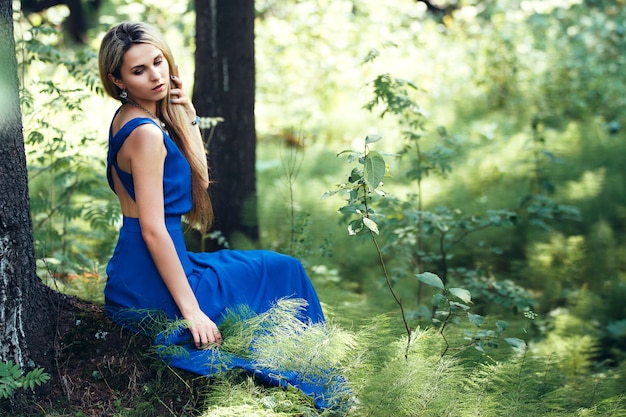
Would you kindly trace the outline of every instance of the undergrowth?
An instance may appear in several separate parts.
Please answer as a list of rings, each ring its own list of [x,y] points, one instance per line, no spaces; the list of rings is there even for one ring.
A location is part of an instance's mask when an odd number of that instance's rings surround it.
[[[626,416],[626,398],[621,391],[626,376],[625,369],[596,374],[589,371],[574,376],[560,372],[557,358],[538,355],[531,350],[514,351],[507,361],[495,361],[484,355],[482,362],[468,361],[464,354],[442,358],[438,353],[442,342],[433,329],[419,330],[414,336],[406,359],[406,338],[393,336],[390,331],[389,318],[383,316],[349,333],[351,344],[343,346],[342,356],[353,358],[353,366],[345,372],[355,401],[345,416],[472,416]],[[262,385],[254,382],[250,377],[236,373],[216,379],[208,388],[203,416],[318,416],[333,415],[332,411],[316,409],[308,398],[298,391]],[[312,353],[295,348],[303,359]]]
[[[441,356],[446,343],[435,328],[415,328],[407,350],[407,337],[399,335],[394,315],[379,315],[357,324],[349,330],[334,325],[305,327],[292,321],[298,302],[282,302],[266,315],[253,315],[244,309],[231,311],[227,319],[220,327],[224,336],[224,352],[248,356],[263,368],[296,370],[310,376],[342,375],[350,396],[343,395],[342,410],[316,408],[312,400],[294,387],[279,387],[265,384],[245,372],[235,369],[219,373],[216,377],[207,380],[200,394],[195,394],[196,409],[200,416],[353,416],[357,417],[436,416],[616,416],[626,415],[626,398],[621,390],[626,380],[626,366],[600,371],[589,366],[593,341],[582,342],[581,346],[573,351],[559,348],[560,341],[547,339],[532,346],[504,349],[500,352],[474,354],[475,350],[464,350]],[[461,340],[464,333],[455,327],[450,338]],[[158,365],[166,375],[177,371],[164,365]],[[180,394],[180,398],[193,395],[190,390]],[[191,377],[182,372],[180,379],[184,381]],[[268,326],[268,321],[286,326]]]

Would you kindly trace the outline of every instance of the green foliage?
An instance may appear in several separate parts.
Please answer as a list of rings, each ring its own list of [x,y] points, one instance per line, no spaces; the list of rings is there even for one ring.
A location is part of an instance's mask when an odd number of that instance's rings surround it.
[[[259,369],[270,369],[278,375],[286,371],[295,371],[303,382],[326,381],[335,385],[337,399],[328,398],[329,403],[343,403],[345,394],[340,388],[342,371],[353,364],[346,357],[346,352],[353,344],[352,337],[338,329],[330,329],[324,324],[303,323],[297,317],[305,305],[303,300],[291,299],[282,299],[266,312],[256,315],[244,306],[229,312],[219,328],[224,339],[219,351],[250,359]]]
[[[371,236],[378,253],[389,291],[400,308],[407,335],[407,360],[413,334],[405,314],[403,305],[394,289],[375,235],[380,234],[377,223],[371,219],[378,214],[372,208],[376,199],[383,199],[384,193],[375,193],[387,173],[387,166],[381,154],[370,150],[369,145],[380,140],[381,136],[367,136],[364,141],[364,152],[344,151],[340,155],[348,153],[348,162],[358,161],[363,167],[352,169],[347,183],[340,184],[335,191],[327,192],[323,198],[342,192],[348,193],[347,203],[338,210],[345,216],[357,216],[357,220],[349,220],[348,229],[349,234],[367,233]],[[452,348],[445,334],[446,327],[451,324],[459,324],[462,317],[468,318],[469,323],[479,328],[483,325],[484,317],[470,312],[471,294],[467,289],[454,287],[446,288],[446,282],[433,273],[425,272],[417,274],[417,279],[422,283],[432,286],[441,291],[433,296],[433,302],[435,314],[434,323],[440,328],[439,333],[446,342],[442,357],[451,349],[462,349],[471,345],[484,352],[485,347],[498,347],[497,341],[507,327],[507,323],[502,320],[497,321],[495,330],[480,329],[465,332],[466,343]],[[415,221],[417,234],[423,233],[426,237],[433,232],[432,224],[444,234],[452,228],[443,223],[441,216],[435,218],[430,212],[420,213],[420,218],[410,220]],[[389,105],[390,111],[403,113],[407,106],[407,101],[402,99],[396,100],[390,97],[389,91],[385,90],[385,100]],[[494,224],[501,224],[501,213],[491,213],[486,223],[481,224],[475,231]],[[517,338],[504,338],[507,343],[516,348],[525,348],[527,343]],[[441,259],[446,259],[447,254],[444,250],[444,245],[439,245],[443,254]],[[511,212],[504,212],[504,218],[508,219],[514,216]],[[388,217],[399,217],[394,212],[384,213]],[[461,228],[467,232],[469,228],[466,223]],[[398,105],[390,103],[405,103]]]
[[[621,81],[621,69],[625,63],[621,57],[626,50],[626,43],[622,35],[626,24],[626,14],[623,7],[609,1],[597,7],[582,3],[559,9],[557,13],[547,13],[537,14],[530,22],[534,28],[539,29],[534,31],[536,47],[544,53],[547,59],[545,65],[551,69],[545,72],[539,83],[543,91],[541,109],[547,113],[555,124],[567,119],[581,119],[591,115],[602,117],[607,124],[607,128],[619,129],[625,114],[624,87]],[[602,45],[599,49],[593,45]],[[608,65],[597,65],[603,62]]]
[[[101,157],[86,150],[101,146],[89,130],[74,127],[87,122],[91,94],[102,94],[97,68],[95,50],[86,47],[74,53],[60,48],[52,41],[58,37],[57,31],[46,25],[26,27],[17,40],[17,51],[22,79],[21,97],[30,192],[30,200],[36,255],[46,263],[41,273],[48,284],[63,287],[68,293],[80,293],[86,288],[73,278],[77,276],[100,276],[99,266],[105,263],[114,243],[115,227],[120,215],[119,207],[107,186]],[[64,74],[62,79],[40,76],[37,71]],[[97,294],[82,294],[93,299],[101,299],[101,295]],[[84,232],[87,227],[90,233],[86,236]]]
[[[462,368],[457,360],[449,358],[441,359],[438,355],[433,353],[437,351],[437,343],[432,332],[418,331],[412,341],[406,359],[403,357],[404,341],[398,340],[387,346],[389,357],[377,364],[376,368],[370,371],[373,377],[365,378],[366,383],[359,397],[363,402],[354,415],[359,416],[374,415],[384,417],[412,415],[440,415],[452,408],[450,403],[462,374]]]
[[[339,357],[349,359],[350,366],[344,369],[356,402],[344,416],[402,416],[409,415],[430,416],[453,415],[465,417],[480,415],[486,416],[551,415],[557,416],[586,415],[602,415],[602,411],[611,410],[615,416],[625,412],[626,407],[620,386],[624,379],[622,371],[610,371],[592,376],[589,370],[580,369],[575,373],[563,372],[558,355],[545,354],[550,348],[534,351],[522,349],[504,361],[485,360],[477,362],[464,352],[442,358],[439,353],[445,344],[434,329],[415,331],[406,357],[406,338],[396,337],[390,316],[378,316],[348,332],[341,330],[350,342],[335,345],[332,352]],[[291,415],[324,416],[333,415],[331,411],[314,409],[308,399],[295,391],[259,385],[244,375],[233,373],[221,377],[208,387],[204,415],[242,416],[278,416]],[[277,342],[295,352],[298,348],[279,338]],[[275,354],[277,349],[269,347],[268,354]],[[333,327],[332,332],[340,330]]]
[[[471,234],[493,226],[512,227],[517,217],[515,212],[507,210],[489,210],[485,215],[459,216],[460,211],[441,207],[433,211],[423,210],[422,182],[428,174],[437,173],[443,176],[452,169],[448,162],[451,152],[440,152],[441,147],[435,147],[435,152],[425,152],[421,143],[423,139],[422,130],[426,119],[416,102],[412,100],[406,86],[417,89],[413,84],[384,75],[376,78],[374,82],[374,99],[365,106],[370,112],[379,105],[383,108],[380,117],[390,114],[397,115],[406,143],[400,155],[412,155],[414,169],[407,172],[406,178],[417,181],[417,201],[400,202],[381,192],[375,193],[388,172],[387,165],[381,153],[373,151],[368,147],[382,138],[378,135],[366,136],[364,143],[364,152],[344,151],[338,155],[348,154],[348,162],[356,161],[363,166],[352,169],[347,182],[339,185],[337,190],[324,194],[324,198],[340,192],[348,192],[347,204],[338,209],[345,216],[357,216],[357,220],[349,220],[348,229],[350,235],[369,232],[377,249],[387,285],[394,299],[400,308],[410,342],[411,332],[403,306],[394,288],[375,235],[380,233],[378,225],[372,218],[377,216],[388,221],[385,226],[393,228],[396,238],[389,241],[385,249],[389,253],[398,248],[406,262],[398,268],[401,274],[407,274],[407,266],[415,267],[419,282],[434,286],[443,292],[434,296],[434,311],[445,318],[436,321],[441,327],[440,333],[446,341],[445,353],[451,348],[444,333],[447,324],[458,322],[461,316],[466,316],[473,325],[480,327],[484,320],[482,316],[468,312],[471,295],[468,290],[460,288],[447,288],[448,261],[451,257],[450,250]],[[507,323],[499,320],[495,330],[480,330],[466,333],[467,346],[473,345],[482,351],[485,346],[498,347],[494,340],[500,337]],[[428,263],[439,264],[443,279],[429,272],[422,272]],[[432,254],[425,251],[425,240],[434,236],[438,242]],[[518,338],[508,338],[506,342],[516,347],[522,347],[526,344]],[[380,207],[386,210],[381,216],[373,207]],[[440,137],[446,138],[445,129],[439,130]],[[417,302],[421,302],[421,286]],[[462,302],[453,301],[454,297]]]
[[[50,376],[45,372],[43,368],[35,368],[24,374],[19,365],[10,360],[6,362],[0,361],[0,399],[6,399],[12,397],[17,389],[27,389],[34,390],[36,386],[40,386],[50,380]]]
[[[350,392],[342,376],[359,364],[353,353],[355,342],[352,334],[325,324],[304,323],[297,318],[307,302],[297,299],[283,299],[263,314],[256,314],[244,305],[229,311],[220,326],[223,342],[213,357],[213,365],[219,369],[221,364],[225,371],[206,388],[215,394],[207,394],[208,404],[218,404],[222,412],[227,412],[226,404],[237,398],[238,407],[251,401],[238,395],[237,391],[242,389],[249,395],[262,395],[260,402],[252,401],[263,409],[304,411],[313,416],[315,408],[310,399],[298,390],[292,388],[283,393],[283,388],[273,387],[262,388],[258,386],[251,390],[251,380],[240,373],[238,369],[227,370],[230,355],[246,358],[258,369],[271,370],[277,378],[284,373],[296,372],[303,383],[327,381],[329,395],[326,400],[339,406],[350,403]],[[170,321],[159,311],[147,310],[125,309],[119,311],[116,320],[121,320],[133,330],[152,337],[166,337],[178,333],[188,325],[184,320]],[[151,352],[162,358],[189,354],[182,345],[166,345],[156,344]],[[222,389],[230,389],[225,397]]]
[[[339,212],[348,217],[356,214],[358,219],[349,221],[348,228],[348,234],[353,235],[369,231],[379,234],[378,227],[375,221],[376,213],[371,207],[373,199],[385,195],[382,191],[378,190],[387,172],[387,166],[381,154],[375,151],[370,150],[369,145],[382,139],[378,136],[367,136],[364,141],[364,152],[350,151],[343,151],[339,155],[347,154],[348,162],[358,161],[362,167],[352,169],[347,182],[338,185],[337,190],[326,192],[322,198],[327,198],[342,191],[348,194],[347,204],[340,208]]]
[[[424,142],[428,143],[425,130],[426,116],[417,103],[411,96],[409,89],[418,90],[414,84],[385,75],[374,80],[374,99],[364,107],[371,111],[377,107],[382,107],[381,118],[388,114],[397,118],[405,142],[400,154],[410,160],[409,167],[402,177],[407,181],[415,181],[417,192],[404,201],[393,197],[388,197],[381,204],[381,208],[385,209],[385,227],[393,232],[383,250],[387,253],[395,253],[401,263],[393,280],[395,282],[411,272],[405,266],[410,265],[414,272],[419,273],[427,269],[439,270],[444,283],[448,281],[449,261],[452,257],[451,250],[472,234],[490,227],[512,227],[517,219],[517,214],[509,210],[489,210],[484,214],[464,215],[461,210],[440,206],[431,211],[423,209],[426,195],[423,183],[429,175],[437,175],[445,178],[452,170],[451,161],[458,150],[459,143],[451,138],[443,127],[438,128],[436,139],[431,149],[427,149]],[[418,303],[422,301],[421,286],[417,293]]]
[[[456,272],[465,277],[463,281],[464,285],[473,295],[474,301],[478,300],[481,305],[493,306],[498,305],[502,306],[506,311],[521,312],[530,312],[537,304],[532,294],[526,289],[517,284],[511,280],[497,280],[492,277],[487,277],[481,274],[480,271],[469,271],[462,268]]]
[[[452,349],[457,350],[473,345],[479,351],[484,352],[486,347],[498,348],[498,338],[499,340],[508,326],[507,322],[499,319],[495,324],[495,330],[486,329],[482,328],[485,318],[481,315],[470,312],[472,301],[471,293],[466,289],[453,287],[448,289],[439,277],[433,273],[425,272],[416,276],[419,281],[436,288],[441,291],[433,295],[433,304],[437,311],[433,320],[445,342],[445,347],[442,356]],[[460,324],[462,319],[466,319],[471,324],[475,326],[478,330],[465,330],[464,335],[465,343],[459,346],[451,347],[445,333],[448,324]],[[519,338],[508,337],[503,340],[514,348],[525,349],[527,344]]]
[[[251,378],[247,378],[242,381],[237,381],[236,379],[218,378],[212,386],[212,391],[205,404],[206,408],[201,417],[265,416],[270,417],[288,417],[297,415],[308,416],[321,415],[314,411],[310,402],[300,394],[293,390],[281,390],[268,387],[263,387],[255,383]]]

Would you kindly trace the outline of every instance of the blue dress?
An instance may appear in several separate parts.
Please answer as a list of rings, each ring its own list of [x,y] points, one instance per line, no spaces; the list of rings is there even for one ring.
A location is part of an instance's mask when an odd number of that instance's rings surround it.
[[[243,305],[255,313],[263,313],[283,298],[304,299],[306,306],[301,310],[300,321],[308,323],[324,323],[324,316],[317,295],[300,262],[294,258],[266,250],[222,250],[211,253],[193,253],[186,250],[180,217],[191,209],[191,172],[186,159],[168,134],[164,132],[163,139],[167,152],[164,164],[163,186],[165,221],[188,280],[202,309],[219,327],[228,311]],[[124,217],[117,244],[107,267],[107,280],[104,292],[106,310],[110,317],[119,324],[137,332],[136,322],[123,312],[162,311],[171,322],[183,317],[160,276],[143,239],[138,219]],[[186,329],[177,335],[157,335],[157,343],[183,345],[186,355],[163,355],[173,366],[204,375],[212,376],[223,369],[224,355],[219,353],[219,366],[216,355],[220,349],[201,350],[192,345],[190,332]],[[228,368],[243,368],[268,382],[280,385],[293,384],[315,399],[317,405],[324,406],[325,389],[318,384],[303,383],[297,374],[287,372],[277,378],[276,371],[259,369],[249,359],[232,356],[226,360]],[[127,193],[135,200],[132,176],[117,165],[117,153],[133,130],[141,125],[156,122],[147,118],[135,118],[124,125],[115,135],[109,134],[109,147],[107,161],[107,175],[109,184],[113,190],[111,170],[115,169]]]

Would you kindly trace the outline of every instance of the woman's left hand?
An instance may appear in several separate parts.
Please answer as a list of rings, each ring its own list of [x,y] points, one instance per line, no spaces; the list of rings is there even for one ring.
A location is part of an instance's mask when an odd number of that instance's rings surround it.
[[[173,104],[182,105],[190,120],[195,120],[196,116],[196,112],[194,107],[191,101],[184,93],[182,86],[182,79],[177,75],[171,75],[171,79],[173,84],[172,88],[170,90],[170,102]]]

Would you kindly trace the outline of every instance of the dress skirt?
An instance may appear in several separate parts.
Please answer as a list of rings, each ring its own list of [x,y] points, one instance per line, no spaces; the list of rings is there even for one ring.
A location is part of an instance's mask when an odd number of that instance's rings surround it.
[[[179,310],[160,276],[142,237],[138,219],[125,217],[114,253],[107,267],[108,276],[105,291],[105,305],[108,315],[119,324],[134,332],[148,334],[154,337],[157,355],[174,367],[202,375],[213,377],[228,369],[242,369],[263,382],[283,387],[294,386],[312,398],[319,408],[336,408],[346,404],[342,399],[349,395],[343,379],[330,370],[313,378],[292,369],[267,369],[255,363],[253,355],[238,356],[218,349],[199,349],[192,343],[190,330],[184,328],[174,331],[153,332],[149,327],[156,312],[165,315],[169,322],[182,318]],[[297,299],[301,307],[293,318],[305,326],[324,326],[324,315],[317,295],[300,261],[292,257],[266,250],[225,250],[209,253],[186,252],[181,217],[166,217],[166,225],[174,243],[188,280],[202,309],[219,327],[226,317],[239,307],[244,307],[248,313],[261,314],[276,306],[282,299]]]

